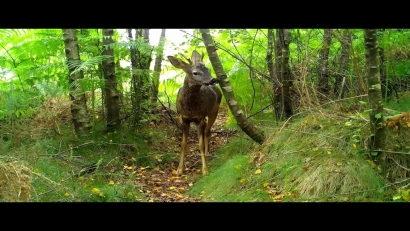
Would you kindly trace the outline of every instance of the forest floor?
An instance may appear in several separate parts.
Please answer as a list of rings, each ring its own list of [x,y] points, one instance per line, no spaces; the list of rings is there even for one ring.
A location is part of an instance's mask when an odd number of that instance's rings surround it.
[[[178,176],[176,172],[178,165],[182,134],[176,124],[177,117],[173,116],[174,120],[171,119],[171,114],[165,110],[161,110],[157,115],[161,118],[159,123],[149,123],[149,129],[163,129],[164,133],[169,135],[172,139],[160,140],[156,140],[149,146],[157,153],[169,153],[171,149],[176,154],[172,162],[161,163],[162,159],[158,159],[159,163],[154,167],[141,167],[136,170],[136,175],[135,184],[140,188],[140,192],[147,198],[149,202],[200,202],[202,198],[192,198],[186,193],[202,175],[202,166],[198,144],[198,138],[195,123],[191,124],[187,147],[187,152],[185,156],[185,171],[182,175]],[[228,117],[228,108],[221,107],[216,121],[211,129],[210,152],[207,159],[208,169],[210,166],[209,161],[215,157],[215,150],[227,143],[231,138],[235,136],[236,131],[226,130],[223,129]]]

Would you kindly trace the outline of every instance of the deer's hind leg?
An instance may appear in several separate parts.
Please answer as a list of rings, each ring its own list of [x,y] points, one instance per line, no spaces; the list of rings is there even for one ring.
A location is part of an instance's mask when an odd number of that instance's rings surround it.
[[[207,175],[208,173],[208,172],[205,155],[205,147],[206,143],[204,142],[205,140],[206,134],[205,136],[205,131],[207,124],[205,120],[201,120],[197,125],[198,139],[198,143],[201,157],[202,165],[202,171],[203,175]]]
[[[208,122],[204,132],[204,151],[206,156],[209,156],[209,143],[211,135],[210,132],[211,128],[215,121],[217,117],[218,113],[218,109],[213,113],[208,116]]]

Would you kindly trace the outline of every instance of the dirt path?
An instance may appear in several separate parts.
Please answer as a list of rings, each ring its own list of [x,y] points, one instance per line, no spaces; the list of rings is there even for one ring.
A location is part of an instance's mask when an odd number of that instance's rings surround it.
[[[172,134],[175,139],[170,142],[174,142],[173,146],[178,147],[173,163],[159,164],[152,168],[139,167],[136,171],[136,175],[135,184],[140,188],[140,192],[147,197],[149,202],[200,202],[201,198],[192,198],[187,195],[187,190],[202,176],[200,155],[198,150],[197,137],[195,126],[192,123],[188,141],[188,146],[185,160],[186,168],[184,174],[180,176],[175,175],[178,164],[179,148],[181,144],[181,133],[170,118],[170,114],[162,110],[162,115],[159,115],[162,119],[160,124],[155,124],[156,129],[163,127],[168,134]],[[228,116],[226,108],[221,108],[220,112],[214,125],[211,130],[210,152],[209,161],[215,156],[215,150],[225,144],[236,132],[225,130],[222,129]],[[161,150],[165,153],[169,152],[169,145],[156,146],[156,151]],[[169,141],[163,143],[169,143]]]

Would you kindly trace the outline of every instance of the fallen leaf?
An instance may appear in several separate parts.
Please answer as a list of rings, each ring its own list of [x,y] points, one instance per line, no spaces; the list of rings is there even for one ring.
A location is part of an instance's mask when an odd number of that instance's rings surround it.
[[[125,170],[131,170],[134,168],[132,166],[128,166],[126,165],[122,168]]]
[[[240,181],[241,185],[242,184],[246,182],[246,179],[242,178]]]
[[[97,188],[92,188],[91,192],[95,194],[101,193],[99,192],[101,191]]]
[[[175,137],[171,137],[171,140],[174,141],[177,139]]]
[[[177,187],[173,186],[172,186],[168,189],[173,190]]]
[[[273,200],[283,199],[285,195],[284,194],[280,194],[274,197],[273,196]]]
[[[154,200],[155,199],[151,198],[147,201],[150,202],[154,202]]]
[[[342,166],[342,162],[337,162],[337,166]]]
[[[177,171],[176,170],[172,170],[172,174],[175,175],[177,175]]]
[[[263,187],[265,187],[266,189],[266,187],[270,185],[268,184],[270,183],[266,182],[264,184],[263,182]]]
[[[258,168],[255,172],[255,174],[261,174],[261,170],[259,169]]]

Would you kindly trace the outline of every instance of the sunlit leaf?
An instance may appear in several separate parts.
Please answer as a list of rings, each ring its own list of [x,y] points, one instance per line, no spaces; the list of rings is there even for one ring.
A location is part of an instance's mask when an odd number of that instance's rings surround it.
[[[101,191],[97,188],[92,188],[91,192],[94,194],[99,194],[100,192]]]
[[[392,201],[400,200],[401,199],[401,195],[394,195],[392,199],[394,200]]]
[[[401,193],[401,197],[406,201],[410,201],[410,190],[408,189],[406,190],[402,190]]]
[[[375,116],[376,119],[380,119],[382,116],[382,114],[381,113],[377,113]]]

